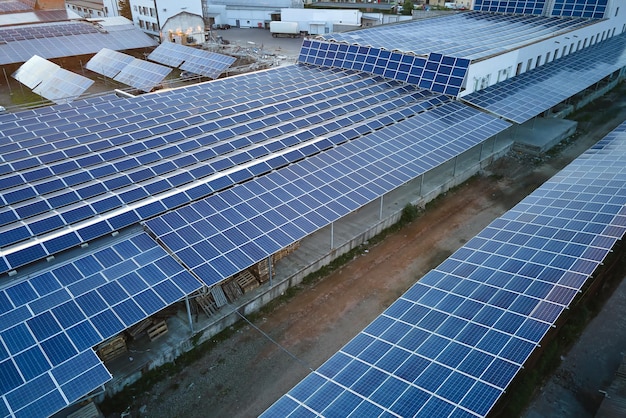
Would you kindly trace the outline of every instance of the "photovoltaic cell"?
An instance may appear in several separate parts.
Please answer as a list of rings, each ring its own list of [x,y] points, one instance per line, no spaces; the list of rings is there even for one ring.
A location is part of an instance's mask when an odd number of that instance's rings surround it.
[[[12,77],[21,83],[32,89],[36,87],[51,74],[55,73],[60,67],[57,65],[39,56],[34,55],[26,62],[14,73],[13,72]]]
[[[358,415],[367,406],[382,414],[382,408],[403,416],[429,417],[434,416],[486,417],[545,335],[571,303],[617,241],[622,240],[626,231],[626,123],[622,125],[486,228],[437,267],[427,274],[338,352],[275,403],[261,417],[294,415],[301,411],[320,416],[331,415],[332,406],[354,396],[361,401],[348,403],[341,416]]]
[[[543,12],[546,2],[545,0],[476,0],[474,4],[473,10],[485,12],[512,13],[520,14],[541,15]]]
[[[470,94],[462,98],[465,101],[493,113],[518,123],[522,123],[538,115],[601,80],[608,75],[626,65],[626,35],[622,34],[559,59],[479,91]]]

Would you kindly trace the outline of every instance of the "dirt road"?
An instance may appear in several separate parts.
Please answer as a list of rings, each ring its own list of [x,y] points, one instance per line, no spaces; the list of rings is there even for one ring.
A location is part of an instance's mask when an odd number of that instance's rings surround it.
[[[610,105],[613,110],[609,119],[603,112],[592,112],[588,117],[605,118],[585,125],[594,127],[587,132],[578,135],[575,142],[561,149],[559,153],[542,164],[532,164],[521,158],[505,158],[494,165],[486,175],[477,177],[434,202],[421,217],[354,259],[340,270],[309,286],[262,318],[256,320],[255,324],[266,336],[248,325],[241,328],[230,338],[222,342],[192,366],[170,376],[136,399],[132,408],[133,414],[148,417],[250,417],[257,416],[310,372],[316,368],[361,330],[425,273],[439,263],[493,220],[511,207],[626,118],[626,109],[620,101],[625,89],[621,89],[593,107]],[[282,348],[273,343],[269,338],[280,344]]]

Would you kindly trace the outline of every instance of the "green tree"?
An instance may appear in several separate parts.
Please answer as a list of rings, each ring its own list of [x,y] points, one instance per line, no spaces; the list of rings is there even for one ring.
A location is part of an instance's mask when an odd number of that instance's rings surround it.
[[[130,0],[118,0],[118,6],[120,15],[132,21],[132,16],[131,9]]]
[[[409,0],[405,0],[403,4],[403,7],[402,14],[407,15],[411,15],[414,7],[414,5],[413,1]]]

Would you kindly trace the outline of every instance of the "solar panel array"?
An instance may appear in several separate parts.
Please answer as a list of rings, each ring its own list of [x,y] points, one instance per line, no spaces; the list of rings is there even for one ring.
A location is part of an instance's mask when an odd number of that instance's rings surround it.
[[[88,251],[79,257],[34,274],[30,278],[0,290],[0,417],[12,416],[19,417],[48,416],[71,404],[105,383],[112,377],[93,351],[93,347],[199,289],[201,284],[147,235],[142,231],[99,249]]]
[[[99,33],[93,25],[77,22],[72,23],[54,24],[43,25],[39,24],[38,25],[22,26],[3,29],[0,29],[0,42],[4,42],[8,43],[18,41],[46,38],[52,38],[91,33]]]
[[[119,52],[111,50],[107,48],[103,48],[86,63],[85,67],[90,70],[109,78],[113,78],[124,68],[134,60],[135,58],[129,55]]]
[[[234,57],[177,44],[170,42],[162,42],[148,57],[148,59],[173,67],[179,67],[183,70],[210,78],[217,79],[223,71],[232,65],[236,61]]]
[[[304,63],[323,66],[350,69],[366,72],[397,80],[419,85],[421,87],[437,92],[453,96],[457,96],[461,90],[470,62],[466,59],[450,57],[432,53],[426,58],[374,48],[314,40],[305,40],[301,48],[298,61]]]
[[[155,46],[156,42],[145,33],[131,25],[123,26],[115,30],[99,31],[90,24],[82,23],[68,24],[73,30],[75,26],[82,28],[72,33],[68,32],[60,32],[55,29],[48,29],[62,26],[47,22],[29,26],[29,30],[33,30],[40,35],[50,34],[52,37],[39,37],[34,39],[10,40],[5,43],[0,42],[0,65],[11,64],[25,62],[34,55],[39,55],[47,59],[66,57],[80,55],[95,54],[103,48],[108,48],[114,50],[125,50]],[[13,28],[0,29],[0,34],[13,31]]]
[[[32,10],[28,6],[21,2],[16,0],[11,0],[5,1],[0,2],[0,14],[7,13],[12,13],[26,11]]]
[[[360,30],[322,35],[316,38],[352,45],[356,44],[364,47],[379,48],[391,51],[411,52],[417,55],[426,56],[432,52],[448,56],[464,58],[472,60],[484,58],[561,34],[594,23],[588,19],[580,18],[562,18],[527,15],[495,14],[476,12],[465,12],[439,18],[423,19],[391,25],[382,25]]]
[[[505,129],[509,124],[457,103],[450,102],[391,126],[374,131],[355,141],[344,144],[246,183],[147,221],[146,225],[177,258],[208,285],[215,284],[337,220]],[[328,136],[323,149],[329,148],[341,141],[341,136]],[[274,156],[274,160],[285,156]]]
[[[114,80],[146,92],[150,92],[154,87],[161,83],[166,76],[171,72],[170,68],[161,65],[138,59],[135,59],[121,69],[119,73],[114,78]]]
[[[71,72],[64,69],[38,56],[33,56],[11,76],[31,88],[33,92],[47,99],[59,104],[71,102],[82,94],[93,84],[93,80]]]
[[[541,15],[543,12],[546,4],[546,0],[476,0],[474,4],[473,10],[477,11],[488,12],[509,13],[522,14]]]
[[[337,353],[270,407],[262,416],[267,417],[323,416],[484,417],[489,413],[547,332],[626,232],[626,124],[623,124],[554,177],[477,235],[440,265],[426,275]]]
[[[337,143],[357,138],[375,129],[400,121],[449,99],[397,81],[386,81],[361,73],[296,66],[283,69],[274,69],[249,76],[181,89],[154,96],[140,97],[76,111],[70,108],[63,112],[47,112],[40,117],[31,110],[23,120],[12,114],[2,115],[3,131],[0,135],[0,197],[5,207],[0,210],[0,271],[10,270],[102,236],[318,152],[321,148],[333,146],[327,137]],[[271,154],[285,152],[285,157],[273,158]],[[267,85],[274,86],[270,95]],[[287,152],[296,146],[299,151]]]
[[[490,112],[518,123],[522,123],[553,107],[561,102],[591,86],[626,65],[626,35],[622,34],[567,56],[515,77],[463,97],[463,100]]]
[[[552,11],[552,15],[557,16],[574,16],[588,18],[599,18],[597,19],[605,18],[608,6],[608,0],[555,0]]]

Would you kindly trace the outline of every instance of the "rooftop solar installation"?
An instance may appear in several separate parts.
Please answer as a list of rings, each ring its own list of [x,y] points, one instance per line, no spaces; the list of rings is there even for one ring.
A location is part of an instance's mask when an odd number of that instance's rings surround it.
[[[82,23],[67,23],[62,25],[51,23],[42,23],[30,26],[42,37],[23,39],[9,39],[6,43],[0,42],[0,65],[25,62],[34,55],[39,55],[46,59],[66,57],[80,55],[94,54],[104,48],[115,50],[123,50],[155,46],[156,42],[146,34],[130,24],[115,29],[97,30],[92,24]],[[15,27],[9,28],[5,27],[0,30],[0,38],[4,35],[8,37],[10,33],[14,33]],[[63,27],[68,26],[73,29],[69,32],[61,31],[57,26]]]
[[[460,92],[470,63],[467,59],[444,56],[440,54],[431,53],[425,58],[374,48],[307,39],[303,43],[298,60],[299,62],[322,66],[350,69],[367,72],[385,77],[418,85],[429,90],[453,96],[457,96]]]
[[[626,35],[622,34],[554,61],[512,78],[466,96],[462,100],[517,123],[522,123],[529,120],[601,80],[626,65]]]
[[[511,125],[455,102],[449,102],[396,124],[383,128],[314,156],[184,207],[147,221],[146,226],[188,268],[208,285],[213,285],[335,221],[481,142]],[[332,146],[337,136],[328,135],[328,141]],[[277,154],[273,159],[285,158]]]
[[[28,6],[20,1],[12,0],[4,0],[0,2],[0,14],[8,13],[12,13],[33,10]]]
[[[85,66],[88,69],[109,78],[113,78],[125,67],[132,62],[135,58],[129,55],[119,52],[111,50],[107,48],[103,48],[93,57],[89,60]]]
[[[574,16],[590,18],[606,18],[605,14],[608,10],[608,0],[555,0],[554,3],[551,14],[557,16]]]
[[[92,142],[78,139],[77,133],[65,125],[50,124],[48,132],[28,131],[30,139],[5,143],[0,154],[6,161],[4,175],[0,175],[1,198],[8,206],[0,212],[0,248],[7,261],[1,269],[15,268],[104,235],[311,155],[332,146],[326,136],[332,136],[334,144],[348,141],[446,102],[448,98],[396,81],[384,81],[361,73],[296,66],[290,66],[259,73],[254,76],[195,86],[163,95],[133,98],[107,107],[114,113],[123,108],[138,125],[136,109],[150,119],[143,130],[120,135],[119,130],[112,131],[87,112],[81,112],[94,126],[94,134],[102,130],[113,137],[102,141],[103,134],[89,136]],[[236,95],[249,100],[244,108],[239,101],[220,96],[219,89],[237,85]],[[62,112],[53,112],[41,117],[50,122],[67,123]],[[21,129],[14,132],[7,123],[7,134],[14,138],[21,136]],[[165,133],[157,126],[164,123],[176,132]],[[57,151],[52,152],[43,139],[51,139]],[[179,112],[174,112],[177,95],[180,100]],[[276,86],[268,96],[266,86],[270,84]],[[217,95],[224,98],[223,102],[217,103],[212,99]],[[44,154],[39,155],[35,143],[41,145]],[[14,146],[31,144],[27,151]],[[81,127],[83,119],[77,119],[74,127]],[[376,115],[380,120],[368,120]],[[202,103],[209,107],[202,111]],[[82,126],[83,135],[89,134]]]
[[[148,57],[148,59],[173,67],[179,67],[183,70],[214,79],[218,78],[224,70],[234,63],[235,58],[230,56],[225,55],[177,44],[170,42],[162,42]]]
[[[626,124],[623,124],[508,212],[491,224],[436,268],[427,274],[338,352],[270,407],[262,417],[326,416],[486,417],[544,336],[574,299],[626,230]]]
[[[114,78],[114,80],[146,92],[150,91],[155,87],[162,82],[165,77],[171,72],[171,68],[150,62],[137,59],[134,60],[121,69],[121,70]]]
[[[391,25],[382,25],[366,29],[318,36],[317,38],[336,42],[378,48],[394,51],[411,52],[417,55],[425,56],[433,52],[448,56],[476,60],[536,42],[593,23],[590,19],[549,17],[525,15],[491,14],[478,12],[465,12]]]
[[[546,4],[546,0],[476,0],[474,4],[473,10],[477,11],[488,12],[508,13],[523,14],[540,15],[544,12],[544,8]]]
[[[147,235],[139,232],[95,250],[89,250],[81,256],[39,272],[0,291],[0,399],[0,416],[28,417],[39,416],[50,416],[104,384],[111,376],[93,351],[93,347],[200,288],[200,283]]]

